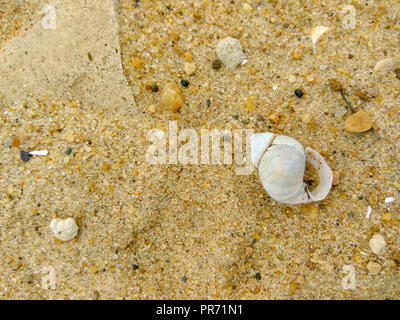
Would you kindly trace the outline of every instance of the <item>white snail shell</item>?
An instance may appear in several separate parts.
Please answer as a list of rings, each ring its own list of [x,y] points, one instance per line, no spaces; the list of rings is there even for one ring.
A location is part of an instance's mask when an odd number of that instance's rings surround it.
[[[288,204],[297,204],[323,200],[327,195],[331,188],[333,177],[332,171],[327,164],[321,155],[309,148],[304,149],[298,141],[293,138],[281,135],[276,135],[269,132],[257,133],[251,136],[251,157],[254,164],[258,169],[261,182],[264,188],[273,199],[281,203]],[[308,191],[307,185],[303,182],[306,161],[310,163],[317,171],[319,176],[320,182],[313,192]]]

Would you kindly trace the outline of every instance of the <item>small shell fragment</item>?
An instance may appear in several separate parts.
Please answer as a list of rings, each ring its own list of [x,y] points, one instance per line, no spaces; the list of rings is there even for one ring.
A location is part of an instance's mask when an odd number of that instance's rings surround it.
[[[385,198],[385,203],[390,203],[394,201],[394,197],[389,197]]]
[[[366,219],[369,219],[370,217],[371,212],[372,214],[372,207],[370,206],[368,206],[367,210]]]
[[[379,72],[386,73],[391,71],[395,69],[396,63],[394,59],[392,58],[387,58],[378,61],[375,66],[374,69],[375,72]]]
[[[329,28],[324,26],[318,26],[314,28],[313,29],[311,33],[311,39],[313,44],[313,48],[314,54],[316,51],[316,44],[319,39],[325,32],[329,30]]]
[[[239,65],[242,64],[245,59],[245,56],[243,51],[242,46],[239,40],[231,37],[227,37],[218,41],[216,48],[216,53],[218,57],[228,69],[233,69]]]
[[[33,151],[29,152],[30,155],[39,156],[46,156],[48,155],[48,151],[46,150],[41,150],[39,151]]]
[[[55,234],[53,235],[58,239],[62,241],[68,241],[73,239],[77,235],[78,231],[78,227],[74,219],[72,218],[68,218],[63,220],[58,218],[52,220],[49,226],[51,231]]]

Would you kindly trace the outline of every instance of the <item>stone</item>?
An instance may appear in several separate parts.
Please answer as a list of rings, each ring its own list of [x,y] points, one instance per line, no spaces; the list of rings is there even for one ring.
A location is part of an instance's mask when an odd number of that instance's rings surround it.
[[[380,272],[382,268],[381,265],[375,262],[370,262],[367,264],[367,268],[371,275],[376,275],[380,273],[378,272]]]
[[[332,173],[333,173],[333,177],[332,184],[333,186],[338,185],[338,184],[340,180],[340,172],[335,170],[333,170]]]
[[[378,73],[386,73],[391,71],[394,70],[397,65],[395,60],[392,58],[388,58],[380,60],[375,64],[374,71]]]
[[[186,62],[184,65],[184,70],[185,74],[189,76],[194,74],[197,68],[195,64],[194,63]]]
[[[222,62],[228,69],[233,69],[243,62],[245,56],[243,51],[242,46],[239,40],[231,37],[227,37],[218,41],[216,48],[216,52],[218,57]]]
[[[41,97],[48,95],[61,99],[73,99],[107,110],[137,113],[132,91],[123,73],[119,38],[118,1],[110,0],[98,1],[90,0],[86,1],[78,0],[53,0],[52,5],[55,11],[55,21],[54,28],[48,28],[41,20],[34,24],[30,29],[8,41],[0,51],[0,92],[8,103],[19,103],[30,98]]]
[[[370,115],[366,112],[364,110],[360,110],[352,115],[346,119],[344,129],[349,132],[354,133],[362,133],[367,131],[371,129],[372,125],[372,121]]]
[[[369,244],[371,251],[375,254],[380,254],[382,250],[386,245],[386,242],[382,235],[376,234],[370,239]]]
[[[170,110],[174,112],[177,112],[181,107],[184,101],[181,89],[179,87],[176,83],[169,83],[162,89],[160,101],[162,106],[166,107]]]
[[[78,231],[78,227],[74,219],[72,218],[68,218],[63,220],[61,219],[56,218],[51,221],[50,225],[50,229],[54,234],[56,238],[62,241],[68,241],[73,239],[77,235]]]

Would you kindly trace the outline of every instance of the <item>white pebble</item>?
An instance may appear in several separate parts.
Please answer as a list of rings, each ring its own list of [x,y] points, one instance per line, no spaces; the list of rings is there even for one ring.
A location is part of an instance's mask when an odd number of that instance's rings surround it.
[[[245,58],[243,51],[242,46],[239,40],[231,37],[227,37],[218,41],[216,48],[216,52],[218,57],[228,69],[233,69],[243,62]]]
[[[387,58],[378,61],[375,66],[374,69],[375,72],[382,72],[384,73],[389,72],[394,69],[396,64],[393,58]]]
[[[370,240],[369,243],[371,250],[374,254],[379,254],[384,247],[385,247],[386,243],[385,239],[380,235],[379,234],[375,234]]]
[[[68,241],[72,239],[77,235],[78,231],[78,227],[74,219],[72,218],[68,218],[63,220],[61,219],[56,218],[51,221],[50,225],[50,229],[54,234],[57,239],[64,241]]]
[[[385,203],[390,203],[394,201],[394,197],[389,197],[385,198]]]

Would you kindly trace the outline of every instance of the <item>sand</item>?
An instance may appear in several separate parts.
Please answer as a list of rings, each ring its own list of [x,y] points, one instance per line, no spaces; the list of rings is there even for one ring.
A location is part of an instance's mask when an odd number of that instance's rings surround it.
[[[349,1],[246,1],[178,1],[120,0],[119,5],[120,42],[123,71],[134,95],[139,115],[111,112],[97,105],[49,94],[14,103],[3,98],[0,103],[0,299],[400,299],[400,205],[398,193],[400,185],[399,149],[400,127],[400,82],[395,71],[377,72],[373,69],[379,60],[398,57],[400,5],[398,1],[351,1],[357,13],[355,29],[344,28],[342,8]],[[262,187],[256,171],[249,175],[236,175],[236,164],[208,165],[150,165],[146,159],[147,129],[167,129],[171,120],[177,121],[179,128],[208,129],[252,129],[256,132],[268,131],[289,136],[321,153],[332,169],[340,173],[340,179],[324,201],[305,205],[284,206],[271,199]],[[0,5],[0,51],[15,37],[20,36],[42,18],[40,8],[52,1],[2,1]],[[240,40],[248,62],[232,71],[223,66],[218,70],[213,69],[217,41],[227,35]],[[346,91],[346,97],[355,109],[368,111],[373,121],[373,129],[355,135],[344,130],[345,119],[351,115],[339,93],[332,90],[328,84],[330,78],[339,79]],[[169,111],[160,105],[160,91],[169,82],[180,84],[181,79],[189,80],[189,86],[181,87],[185,101],[178,113]],[[79,228],[77,237],[67,242],[56,240],[49,227],[52,218],[74,218]],[[318,40],[314,55],[310,35],[312,27],[325,25],[330,29]],[[379,254],[372,253],[369,242],[374,234],[382,235],[387,243]],[[48,156],[33,156],[26,163],[21,160],[20,151],[49,150]],[[356,91],[372,89],[376,96],[366,101],[357,96]],[[197,66],[196,73],[188,77],[184,71],[186,61]],[[300,88],[305,95],[299,99],[293,92]],[[150,88],[155,82],[160,90],[154,93]],[[392,203],[385,203],[385,197],[395,197]]]

